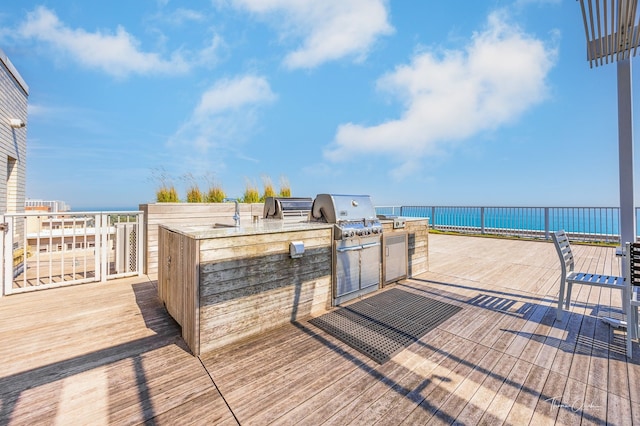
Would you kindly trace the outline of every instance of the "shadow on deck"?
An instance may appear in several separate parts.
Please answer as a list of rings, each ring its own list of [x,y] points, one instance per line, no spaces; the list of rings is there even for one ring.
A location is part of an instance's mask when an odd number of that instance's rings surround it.
[[[0,423],[5,424],[62,423],[237,424],[398,423],[519,424],[561,423],[640,424],[640,352],[636,343],[632,361],[624,357],[625,333],[598,321],[599,316],[621,315],[619,295],[600,288],[575,287],[575,301],[562,323],[555,320],[555,301],[559,278],[559,266],[554,248],[550,243],[438,235],[430,235],[430,272],[390,286],[461,307],[459,312],[381,365],[308,322],[306,318],[197,358],[191,355],[180,337],[180,328],[168,315],[156,295],[155,281],[146,278],[130,279],[16,295],[0,299],[0,353],[4,362],[0,378]],[[614,274],[618,266],[613,248],[578,246],[575,253],[584,268]]]

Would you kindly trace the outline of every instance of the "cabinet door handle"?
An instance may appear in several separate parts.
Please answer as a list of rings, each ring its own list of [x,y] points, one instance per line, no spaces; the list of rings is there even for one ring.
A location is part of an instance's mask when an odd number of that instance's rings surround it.
[[[336,251],[342,253],[342,252],[355,251],[362,250],[364,246],[360,245],[356,245],[358,246],[354,246],[337,248]]]
[[[378,242],[373,243],[363,244],[362,247],[364,249],[378,246],[381,244]]]

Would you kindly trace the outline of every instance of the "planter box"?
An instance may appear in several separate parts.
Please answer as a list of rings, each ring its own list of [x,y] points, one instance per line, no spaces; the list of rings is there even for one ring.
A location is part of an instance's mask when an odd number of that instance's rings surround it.
[[[225,203],[156,203],[139,205],[139,210],[144,211],[144,245],[145,257],[144,274],[158,274],[158,225],[213,225],[218,223],[234,225],[233,217],[235,210],[235,202]],[[250,223],[254,216],[262,217],[264,203],[246,204],[240,202],[240,223]]]

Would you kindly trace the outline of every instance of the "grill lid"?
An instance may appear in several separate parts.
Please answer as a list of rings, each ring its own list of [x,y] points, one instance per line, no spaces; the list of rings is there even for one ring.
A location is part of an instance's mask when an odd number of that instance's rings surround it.
[[[368,220],[377,220],[375,209],[369,195],[348,195],[326,194],[318,194],[313,202],[312,211],[312,215],[314,219],[324,221],[328,223],[338,223],[344,221],[350,221],[367,219]]]

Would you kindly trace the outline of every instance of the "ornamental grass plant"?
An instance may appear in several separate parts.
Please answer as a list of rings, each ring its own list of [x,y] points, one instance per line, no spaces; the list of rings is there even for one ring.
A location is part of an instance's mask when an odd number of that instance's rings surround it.
[[[282,197],[291,197],[291,190],[290,185],[288,179],[284,176],[282,176],[280,180],[280,189],[279,196]]]
[[[168,186],[163,186],[156,191],[156,201],[162,203],[167,202],[165,203],[172,202],[178,202],[180,201],[175,187],[171,186],[167,187]]]
[[[201,203],[204,201],[204,197],[201,191],[197,185],[193,186],[188,189],[186,198],[188,203]]]
[[[269,197],[274,197],[277,195],[270,177],[266,176],[262,177],[264,189],[263,195],[259,201],[263,202]]]
[[[261,200],[259,191],[256,186],[251,183],[252,182],[247,181],[243,197],[239,200],[244,203],[259,203]]]
[[[208,203],[221,203],[225,201],[226,195],[225,191],[219,186],[215,185],[210,187],[206,195],[205,200]]]

